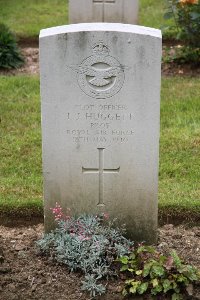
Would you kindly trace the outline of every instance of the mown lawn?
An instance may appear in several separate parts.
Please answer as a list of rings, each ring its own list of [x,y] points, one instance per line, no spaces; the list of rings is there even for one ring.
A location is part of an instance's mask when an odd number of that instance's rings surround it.
[[[176,211],[185,210],[187,215],[191,211],[196,212],[196,217],[200,212],[200,183],[199,179],[200,173],[200,165],[199,161],[200,155],[200,103],[199,99],[200,81],[199,77],[195,79],[189,78],[164,78],[162,83],[161,122],[160,157],[160,170],[159,193],[159,199],[160,207],[170,209],[174,215]]]
[[[7,211],[19,209],[23,210],[33,208],[34,211],[41,210],[42,204],[41,147],[40,114],[39,91],[39,82],[37,77],[24,77],[0,77],[0,114],[1,118],[0,129],[0,158],[0,211]]]
[[[145,26],[149,27],[160,28],[166,24],[169,24],[164,20],[163,16],[167,7],[166,6],[167,1],[165,0],[140,0],[139,19],[139,25]]]
[[[18,36],[23,37],[38,37],[40,29],[61,25],[66,25],[68,22],[68,9],[67,0],[0,0],[0,23],[2,22],[8,25]]]
[[[0,0],[0,22],[3,22],[9,26],[18,36],[23,37],[38,37],[40,29],[56,26],[68,24],[68,1],[66,0]],[[166,5],[166,0],[140,0],[139,23],[140,25],[158,28],[160,28],[165,24],[167,24],[163,17]]]
[[[42,184],[41,151],[40,110],[39,81],[38,77],[19,76],[15,77],[6,77],[0,76],[0,116],[1,120],[0,127],[0,183],[0,212],[13,212],[30,214],[31,211],[35,214],[42,212]],[[177,78],[164,78],[162,82],[161,123],[160,158],[159,205],[161,210],[171,210],[179,212],[184,211],[188,214],[192,213],[196,214],[200,214],[200,185],[199,180],[200,168],[199,164],[200,150],[200,120],[199,116],[200,106],[199,96],[200,84],[200,79],[196,78]]]

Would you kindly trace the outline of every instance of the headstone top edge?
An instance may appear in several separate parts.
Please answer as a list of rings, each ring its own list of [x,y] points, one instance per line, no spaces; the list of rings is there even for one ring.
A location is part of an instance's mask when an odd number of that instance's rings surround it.
[[[150,36],[160,38],[161,40],[162,36],[161,30],[149,27],[128,24],[116,23],[78,23],[80,24],[75,24],[60,26],[43,29],[40,31],[40,35],[39,37],[40,39],[46,37],[53,36],[59,34],[71,33],[80,32],[85,32],[94,31],[92,32],[104,31],[117,32],[132,33]]]

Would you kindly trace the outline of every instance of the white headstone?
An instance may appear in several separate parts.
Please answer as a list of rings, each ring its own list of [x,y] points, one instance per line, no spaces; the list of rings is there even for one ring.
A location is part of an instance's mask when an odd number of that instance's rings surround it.
[[[117,217],[120,224],[126,224],[130,236],[137,240],[144,240],[151,242],[156,240],[157,218],[157,197],[159,142],[159,115],[161,68],[161,34],[159,30],[131,25],[119,24],[92,23],[63,26],[42,30],[40,36],[40,60],[41,82],[42,113],[43,157],[45,216],[45,227],[48,232],[54,226],[50,209],[57,201],[64,209],[70,208],[73,214],[96,214],[102,212],[108,212],[112,218]]]
[[[138,18],[138,12],[139,0],[69,0],[69,23],[72,24],[78,23],[99,22],[109,22],[118,23],[137,24]]]

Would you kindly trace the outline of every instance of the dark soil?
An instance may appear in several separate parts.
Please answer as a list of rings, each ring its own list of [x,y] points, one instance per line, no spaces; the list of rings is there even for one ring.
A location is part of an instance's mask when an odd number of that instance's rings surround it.
[[[20,42],[22,53],[25,59],[25,65],[22,67],[16,70],[4,70],[0,69],[0,74],[5,75],[14,75],[27,74],[32,75],[39,74],[39,49],[37,44],[34,40],[26,42],[26,40]],[[181,76],[200,76],[200,64],[180,64],[172,62],[168,63],[162,63],[162,75],[167,76],[172,76],[176,75]],[[166,54],[166,46],[163,46],[163,58]],[[171,46],[171,53],[173,56],[174,49],[176,46]]]
[[[165,61],[165,62],[162,63],[162,74],[165,76],[172,76],[176,75],[181,76],[200,76],[200,63],[198,62],[184,63],[178,63],[173,61],[174,57],[176,57],[179,49],[183,47],[183,45],[181,45],[174,43],[174,44],[170,46],[165,43],[163,46],[163,61]],[[170,61],[170,62],[167,63],[166,61]]]
[[[86,300],[90,299],[89,295],[81,291],[81,281],[83,278],[80,273],[69,273],[67,267],[57,264],[50,258],[40,255],[36,247],[35,242],[43,235],[43,224],[26,227],[17,227],[13,228],[0,226],[0,300],[27,300],[31,299],[52,300],[63,300],[61,299],[75,300],[79,299]],[[170,224],[159,229],[159,233],[158,248],[163,251],[168,251],[171,249],[176,249],[180,256],[189,263],[195,265],[200,269],[200,227],[194,227],[190,229],[186,229],[182,226],[176,227]],[[122,289],[122,283],[119,279],[110,281],[107,287],[107,294],[97,299],[108,300],[121,300],[123,299],[120,293]],[[200,299],[200,286],[196,286],[194,291],[195,299]]]

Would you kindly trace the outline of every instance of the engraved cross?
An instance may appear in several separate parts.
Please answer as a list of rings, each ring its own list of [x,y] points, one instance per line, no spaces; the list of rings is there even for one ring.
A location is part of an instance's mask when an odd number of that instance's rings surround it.
[[[115,169],[105,169],[104,166],[104,152],[105,148],[97,148],[99,152],[99,167],[97,168],[86,168],[82,167],[82,172],[85,174],[99,174],[99,201],[97,205],[99,206],[103,206],[105,205],[104,202],[104,173],[108,173],[113,174],[119,173],[120,169],[120,167],[119,167]]]

